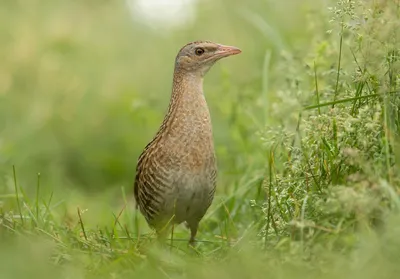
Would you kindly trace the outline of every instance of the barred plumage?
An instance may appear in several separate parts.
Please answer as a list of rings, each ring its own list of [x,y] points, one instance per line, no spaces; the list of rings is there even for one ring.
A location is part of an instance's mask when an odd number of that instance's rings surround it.
[[[212,203],[216,189],[217,173],[217,167],[213,141],[211,120],[208,108],[203,92],[203,77],[215,62],[221,58],[240,53],[239,49],[206,41],[186,44],[179,52],[176,58],[172,92],[168,110],[160,127],[154,138],[144,149],[138,160],[134,188],[134,195],[137,206],[146,219],[149,225],[159,233],[171,221],[176,224],[186,222],[191,232],[189,243],[193,245],[199,223]]]

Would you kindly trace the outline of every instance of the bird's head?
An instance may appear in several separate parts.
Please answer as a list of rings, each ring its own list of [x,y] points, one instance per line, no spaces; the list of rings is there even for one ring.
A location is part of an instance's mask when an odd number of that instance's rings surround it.
[[[187,44],[181,48],[176,58],[176,69],[189,72],[198,73],[203,77],[215,62],[222,58],[241,53],[241,50],[236,47],[232,46],[228,46],[215,43],[208,41],[198,41]]]

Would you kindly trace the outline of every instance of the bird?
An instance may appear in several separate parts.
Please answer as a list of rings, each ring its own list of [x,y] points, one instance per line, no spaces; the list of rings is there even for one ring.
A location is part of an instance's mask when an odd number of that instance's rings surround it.
[[[176,55],[174,69],[171,94],[168,108],[163,120],[157,132],[153,138],[144,148],[137,161],[134,185],[134,196],[137,208],[145,218],[149,227],[155,230],[158,236],[165,236],[171,226],[185,223],[190,231],[189,245],[194,246],[199,224],[211,205],[215,195],[217,180],[217,160],[214,146],[212,124],[209,110],[203,90],[203,80],[205,75],[216,62],[223,58],[241,53],[239,48],[208,41],[194,41],[183,46]]]

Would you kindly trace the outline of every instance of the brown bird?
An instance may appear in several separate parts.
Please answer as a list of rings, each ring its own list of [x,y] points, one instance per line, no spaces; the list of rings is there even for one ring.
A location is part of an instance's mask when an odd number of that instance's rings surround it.
[[[176,56],[171,97],[168,110],[160,127],[154,138],[145,148],[138,160],[134,188],[134,195],[136,203],[150,227],[154,228],[159,236],[166,232],[171,225],[185,222],[191,232],[189,244],[193,246],[199,223],[212,203],[216,188],[217,170],[212,131],[212,125],[209,111],[203,91],[203,79],[205,75],[215,62],[222,58],[241,53],[240,49],[207,41],[197,41],[184,45]]]

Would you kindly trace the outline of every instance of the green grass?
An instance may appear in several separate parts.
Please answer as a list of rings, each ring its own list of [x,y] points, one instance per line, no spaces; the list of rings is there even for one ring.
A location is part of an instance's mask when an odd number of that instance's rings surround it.
[[[28,2],[6,1],[0,9],[0,196],[0,278],[207,278],[394,278],[399,274],[400,242],[400,173],[398,160],[400,155],[400,1],[395,1],[247,1],[206,1],[198,5],[197,19],[193,24],[168,32],[147,29],[131,19],[125,4],[109,1],[60,1],[37,0]],[[166,109],[170,92],[174,56],[182,44],[196,39],[208,39],[241,47],[242,54],[216,64],[205,80],[205,91],[212,115],[220,174],[216,199],[201,224],[196,250],[187,248],[189,233],[183,226],[175,228],[173,237],[160,246],[141,215],[133,207],[132,187],[137,156],[156,131]]]

